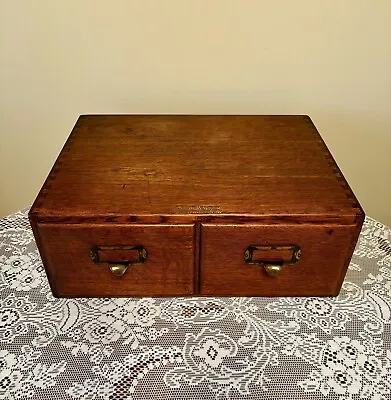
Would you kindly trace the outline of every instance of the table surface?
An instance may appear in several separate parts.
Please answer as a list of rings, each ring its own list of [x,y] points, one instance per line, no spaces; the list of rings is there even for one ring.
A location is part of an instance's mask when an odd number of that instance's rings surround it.
[[[366,219],[340,294],[337,298],[185,298],[57,299],[52,296],[25,210],[0,220],[0,399],[159,399],[374,399],[391,399],[391,229],[370,218]]]

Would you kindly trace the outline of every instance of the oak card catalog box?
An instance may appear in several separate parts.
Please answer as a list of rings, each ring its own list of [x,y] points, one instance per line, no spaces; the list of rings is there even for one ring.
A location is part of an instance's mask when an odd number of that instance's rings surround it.
[[[29,213],[31,223],[53,294],[59,297],[190,296],[331,296],[338,295],[364,219],[364,213],[312,122],[308,116],[182,115],[84,115],[79,118]]]

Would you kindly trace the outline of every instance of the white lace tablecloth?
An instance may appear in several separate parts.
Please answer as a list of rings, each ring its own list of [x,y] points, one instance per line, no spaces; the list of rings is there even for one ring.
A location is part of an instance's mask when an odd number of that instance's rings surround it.
[[[0,399],[149,399],[377,399],[391,399],[391,230],[370,218],[366,219],[340,295],[335,298],[197,298],[57,299],[52,296],[25,211],[0,219]]]

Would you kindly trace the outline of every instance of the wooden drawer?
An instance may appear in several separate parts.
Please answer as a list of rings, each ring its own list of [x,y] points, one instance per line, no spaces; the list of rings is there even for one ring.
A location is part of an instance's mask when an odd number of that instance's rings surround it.
[[[335,295],[339,292],[353,249],[356,240],[355,235],[356,226],[325,225],[229,225],[203,224],[201,231],[201,252],[200,293],[204,295],[257,296],[324,296]],[[270,276],[266,271],[263,264],[248,264],[245,260],[245,253],[249,246],[261,246],[263,250],[254,250],[253,259],[265,261],[269,265],[279,265],[283,259],[287,261],[292,258],[294,250],[283,249],[292,245],[301,250],[301,257],[295,264],[282,266],[278,276]],[[282,250],[265,250],[268,246],[282,246]]]
[[[190,295],[194,293],[194,225],[114,225],[104,224],[82,225],[38,224],[39,234],[44,254],[45,264],[52,290],[55,296],[62,297],[84,297],[153,296]],[[129,245],[145,249],[146,258],[143,263],[129,265],[123,276],[115,276],[109,266],[127,264],[123,261],[138,261],[141,253],[136,249],[129,249]],[[101,264],[94,263],[90,254],[92,250],[99,255]]]

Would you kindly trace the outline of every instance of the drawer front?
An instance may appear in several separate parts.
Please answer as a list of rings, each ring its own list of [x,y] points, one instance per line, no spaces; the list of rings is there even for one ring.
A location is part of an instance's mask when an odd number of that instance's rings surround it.
[[[178,225],[174,226],[162,225],[76,225],[38,224],[41,251],[53,293],[60,297],[97,297],[190,295],[194,293],[194,225]]]
[[[203,224],[201,232],[201,252],[200,293],[204,295],[257,296],[330,296],[338,293],[354,248],[356,226],[262,225],[223,225]]]

